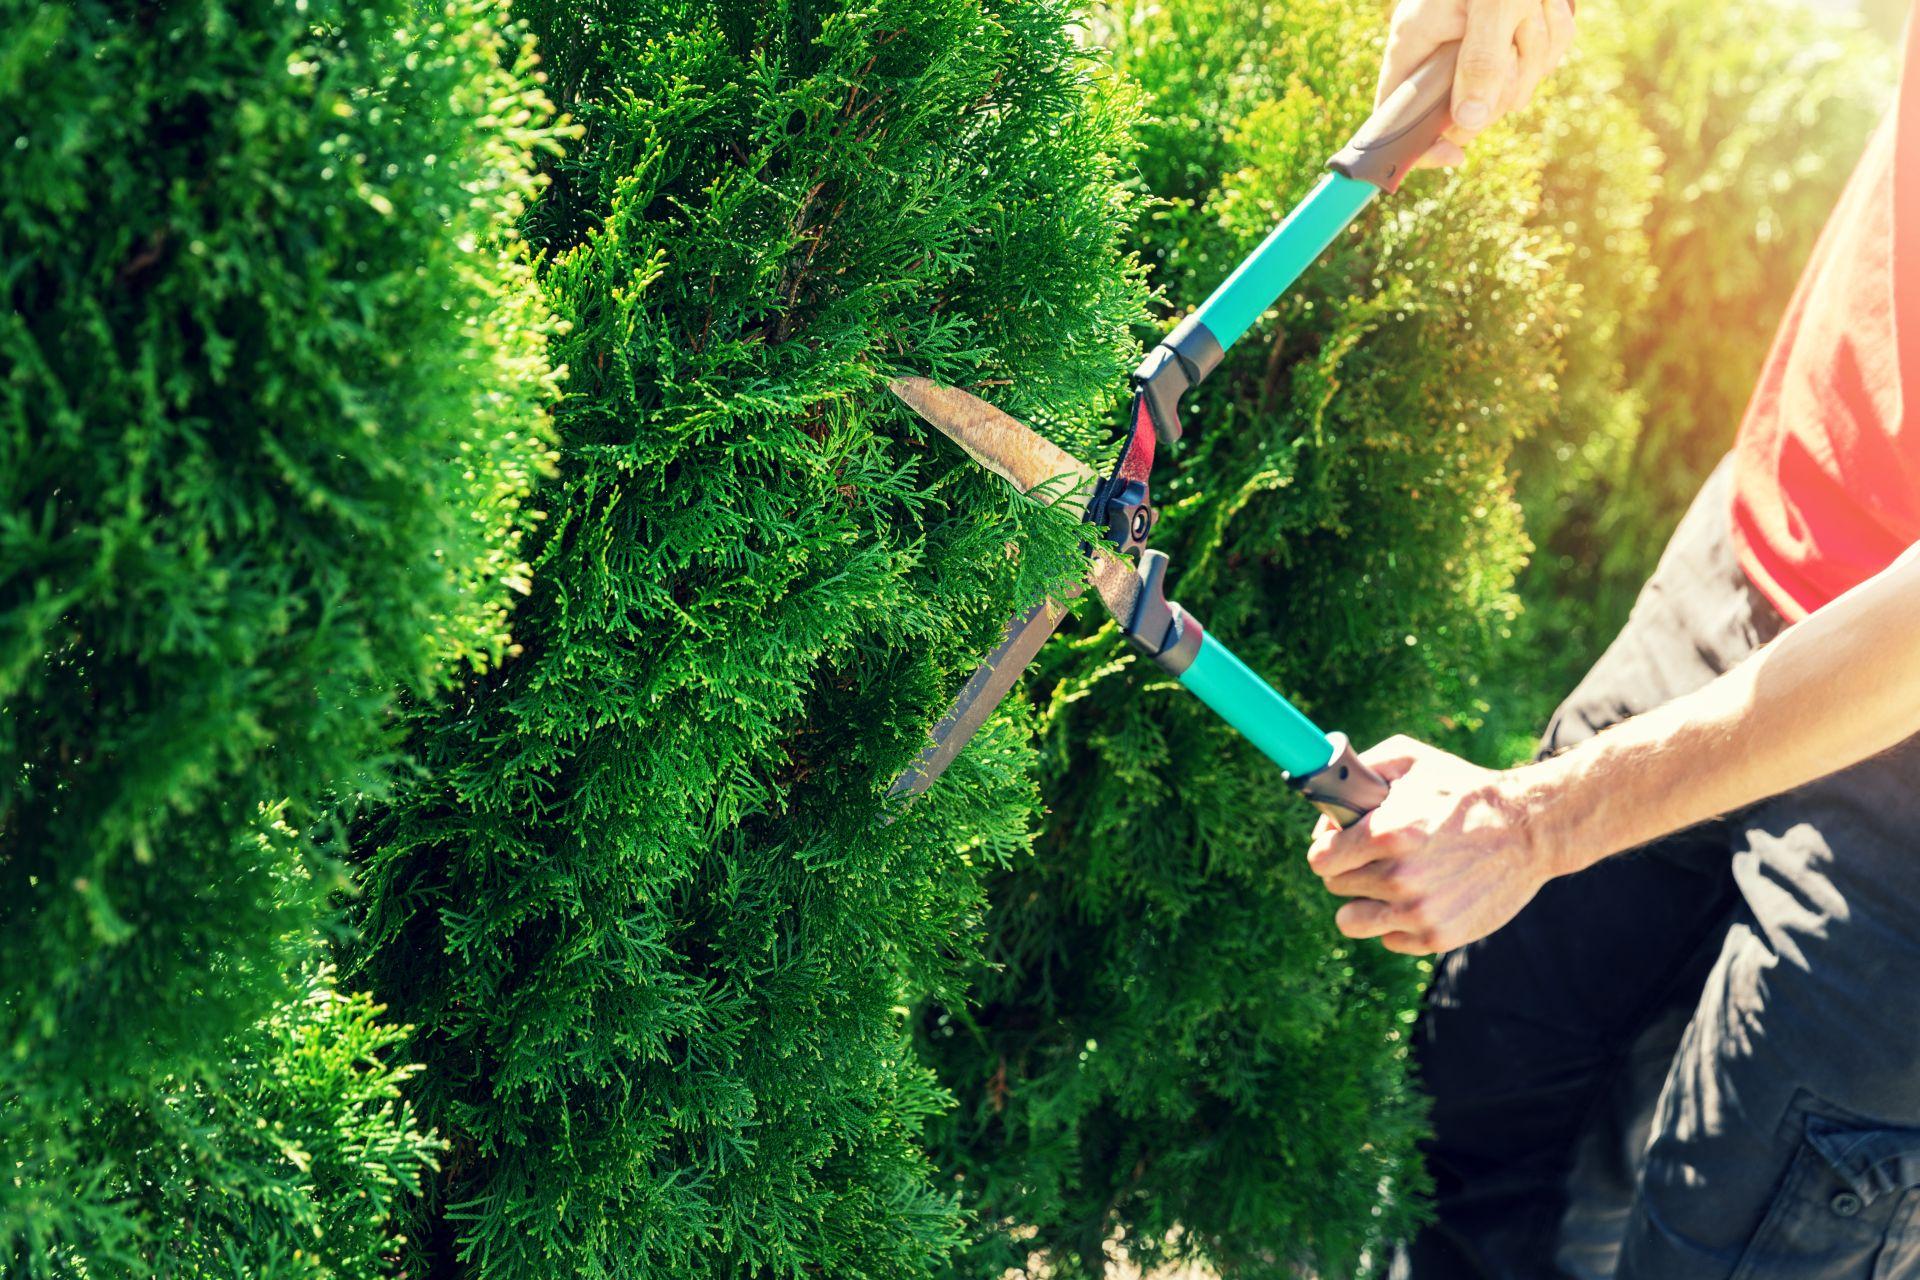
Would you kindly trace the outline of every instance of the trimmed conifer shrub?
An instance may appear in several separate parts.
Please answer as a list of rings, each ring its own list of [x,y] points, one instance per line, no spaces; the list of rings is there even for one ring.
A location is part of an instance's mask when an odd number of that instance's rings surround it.
[[[906,1005],[929,989],[953,991],[955,963],[975,947],[982,869],[1024,849],[1036,804],[1029,719],[1018,701],[924,800],[888,823],[879,798],[1014,607],[1075,566],[1077,531],[1065,513],[1040,512],[916,423],[883,389],[890,371],[915,371],[983,390],[1088,453],[1107,438],[1143,298],[1137,272],[1115,247],[1133,212],[1115,177],[1129,115],[1074,38],[1060,0],[897,0],[776,6],[671,0],[649,6],[525,4],[564,101],[585,130],[531,221],[551,306],[567,323],[560,476],[543,488],[533,593],[514,618],[523,653],[416,728],[425,771],[362,836],[367,910],[361,972],[419,1031],[421,1107],[452,1144],[417,1227],[417,1266],[474,1277],[827,1275],[840,1279],[929,1276],[959,1229],[952,1192],[933,1184],[919,1131],[945,1100],[911,1048]]]
[[[0,1255],[21,1275],[367,1274],[383,1247],[385,1202],[428,1161],[431,1145],[388,1095],[396,1077],[369,1006],[335,997],[315,971],[329,897],[346,886],[337,859],[343,805],[380,785],[396,756],[395,698],[428,696],[450,665],[490,667],[504,655],[507,588],[523,577],[518,506],[546,456],[547,321],[512,229],[530,196],[551,108],[526,80],[531,54],[484,0],[456,0],[424,17],[406,2],[192,0],[142,5],[0,3],[0,766],[0,1119],[8,1160],[0,1185]]]
[[[1046,652],[1037,695],[1050,817],[1034,855],[993,876],[988,956],[967,1006],[936,1004],[926,1012],[923,1041],[960,1101],[936,1144],[983,1227],[955,1277],[1043,1265],[1050,1276],[1099,1276],[1116,1249],[1143,1263],[1200,1256],[1229,1277],[1353,1276],[1415,1213],[1422,1106],[1407,1079],[1404,1039],[1425,966],[1339,937],[1330,900],[1300,857],[1313,814],[1287,791],[1272,765],[1121,643],[1109,627]],[[1463,173],[1418,176],[1340,239],[1192,398],[1186,439],[1162,466],[1157,488],[1177,598],[1321,722],[1369,743],[1395,731],[1440,734],[1481,698],[1480,673],[1514,607],[1510,588],[1527,550],[1506,464],[1513,442],[1553,417],[1567,331],[1582,320],[1567,234],[1542,219],[1542,150],[1530,132],[1585,107],[1566,102],[1483,137]],[[1347,0],[1258,5],[1185,0],[1117,8],[1108,33],[1120,66],[1150,93],[1142,165],[1155,206],[1138,230],[1175,317],[1202,299],[1318,179],[1321,165],[1367,113],[1378,56],[1376,7]],[[1594,168],[1645,166],[1641,135],[1593,124]],[[1604,344],[1581,362],[1611,367]]]

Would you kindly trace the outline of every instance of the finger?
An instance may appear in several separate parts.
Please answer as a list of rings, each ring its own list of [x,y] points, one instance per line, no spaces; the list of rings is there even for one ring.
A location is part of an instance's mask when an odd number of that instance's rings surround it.
[[[1395,28],[1387,39],[1380,73],[1377,82],[1374,106],[1377,110],[1400,84],[1404,82],[1437,45],[1424,35]]]
[[[1394,908],[1388,904],[1368,899],[1358,899],[1347,903],[1336,912],[1335,919],[1336,926],[1343,935],[1356,939],[1372,938],[1403,931]]]
[[[1425,939],[1417,935],[1404,932],[1392,932],[1380,936],[1381,945],[1387,950],[1401,954],[1415,956],[1434,954],[1438,950]]]
[[[1457,144],[1443,137],[1438,141],[1421,157],[1415,163],[1415,168],[1453,167],[1463,163],[1466,158],[1464,150]]]
[[[1325,831],[1317,830],[1309,844],[1307,854],[1310,868],[1318,872],[1318,864],[1327,856],[1327,852],[1338,833],[1338,828]]]
[[[1377,759],[1369,760],[1362,756],[1363,761],[1389,783],[1396,781],[1407,775],[1418,763],[1417,757],[1409,755],[1385,755]]]
[[[1464,145],[1497,118],[1498,110],[1515,75],[1517,54],[1514,45],[1514,34],[1522,13],[1514,4],[1479,4],[1470,9],[1455,74],[1451,110],[1454,126],[1446,136]]]
[[[1396,861],[1381,859],[1367,864],[1354,870],[1327,877],[1323,885],[1329,892],[1341,897],[1371,899],[1388,903],[1394,903],[1408,896],[1408,889],[1403,880],[1401,867]]]
[[[1323,844],[1309,850],[1309,867],[1323,879],[1354,870],[1384,855],[1372,842],[1371,813],[1349,827],[1337,832]]]
[[[1422,755],[1432,750],[1415,738],[1402,734],[1397,734],[1378,743],[1360,754],[1361,761],[1373,769],[1389,782],[1395,781],[1410,771]]]
[[[1466,28],[1465,5],[1458,0],[1408,0],[1397,8],[1393,16],[1377,85],[1375,103],[1376,108],[1429,57],[1444,44],[1462,38]]]
[[[1507,109],[1518,110],[1529,105],[1539,84],[1551,68],[1549,59],[1551,44],[1543,6],[1534,10],[1523,19],[1515,31],[1517,74],[1510,93]]]

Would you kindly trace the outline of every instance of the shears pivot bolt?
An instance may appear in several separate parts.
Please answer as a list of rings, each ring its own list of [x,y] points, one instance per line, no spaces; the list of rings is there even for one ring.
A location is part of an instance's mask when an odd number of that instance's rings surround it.
[[[1149,494],[1146,484],[1139,480],[1128,480],[1117,484],[1115,490],[1104,500],[1107,535],[1120,551],[1129,551],[1143,546],[1157,521],[1157,513],[1148,503]]]

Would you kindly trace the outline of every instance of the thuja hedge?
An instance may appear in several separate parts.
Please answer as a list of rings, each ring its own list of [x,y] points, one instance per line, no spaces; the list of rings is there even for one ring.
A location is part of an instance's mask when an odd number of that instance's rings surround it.
[[[546,319],[512,228],[537,188],[533,160],[550,116],[521,43],[481,0],[455,0],[423,18],[406,2],[196,0],[140,5],[0,3],[0,773],[0,1251],[10,1275],[363,1275],[386,1252],[390,1201],[432,1158],[433,1145],[396,1097],[403,1069],[369,1003],[336,995],[320,964],[345,800],[377,789],[396,756],[395,698],[426,698],[451,667],[490,666],[504,655],[504,604],[521,575],[519,503],[545,458]]]
[[[1036,804],[1028,717],[1016,705],[926,798],[889,824],[879,798],[1012,608],[1074,565],[1076,530],[1064,515],[1045,518],[917,423],[884,391],[889,372],[912,370],[980,389],[1088,452],[1105,438],[1143,300],[1137,272],[1115,246],[1132,212],[1117,179],[1128,109],[1095,73],[1058,0],[884,0],[771,6],[676,0],[648,5],[525,3],[564,106],[584,128],[529,227],[545,253],[544,295],[571,329],[556,349],[571,373],[558,409],[560,475],[541,489],[532,596],[514,616],[522,654],[415,729],[424,771],[360,837],[366,895],[359,973],[419,1031],[417,1099],[451,1145],[415,1228],[416,1266],[472,1276],[929,1276],[959,1231],[952,1191],[934,1183],[919,1131],[944,1100],[910,1043],[906,1006],[928,990],[953,991],[956,960],[975,949],[982,870],[1024,850]]]
[[[1339,938],[1328,899],[1300,858],[1312,813],[1286,792],[1273,766],[1123,646],[1109,627],[1047,651],[1037,694],[1048,817],[1034,854],[992,876],[988,956],[967,1002],[928,1008],[922,1038],[960,1105],[939,1123],[936,1148],[981,1221],[953,1276],[994,1275],[1041,1260],[1057,1276],[1098,1276],[1116,1248],[1145,1263],[1199,1255],[1230,1276],[1352,1275],[1411,1219],[1422,1106],[1407,1079],[1404,1037],[1422,966]],[[1161,545],[1172,553],[1177,597],[1319,720],[1369,742],[1398,730],[1434,736],[1482,697],[1481,673],[1514,606],[1510,587],[1528,549],[1506,466],[1514,442],[1563,414],[1606,403],[1616,316],[1585,317],[1570,244],[1584,229],[1543,219],[1543,127],[1578,134],[1586,171],[1645,183],[1646,139],[1625,115],[1566,88],[1562,98],[1483,138],[1460,175],[1419,175],[1342,237],[1193,397],[1187,438],[1163,468]],[[1202,298],[1318,178],[1320,165],[1368,112],[1380,16],[1365,0],[1249,5],[1230,0],[1120,5],[1106,30],[1119,66],[1150,94],[1141,161],[1153,205],[1137,229],[1173,319]]]

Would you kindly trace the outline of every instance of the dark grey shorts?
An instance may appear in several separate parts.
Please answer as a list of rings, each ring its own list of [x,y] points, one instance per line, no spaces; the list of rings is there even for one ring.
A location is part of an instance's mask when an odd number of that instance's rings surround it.
[[[1441,958],[1414,1048],[1435,1108],[1430,1161],[1439,1219],[1396,1262],[1393,1275],[1410,1279],[1612,1277],[1623,1280],[1886,1280],[1920,1274],[1920,738],[1829,778],[1553,883],[1502,932]],[[1620,635],[1555,716],[1542,749],[1552,752],[1709,682],[1779,632],[1785,624],[1742,575],[1729,540],[1730,470],[1723,464],[1695,501]]]

